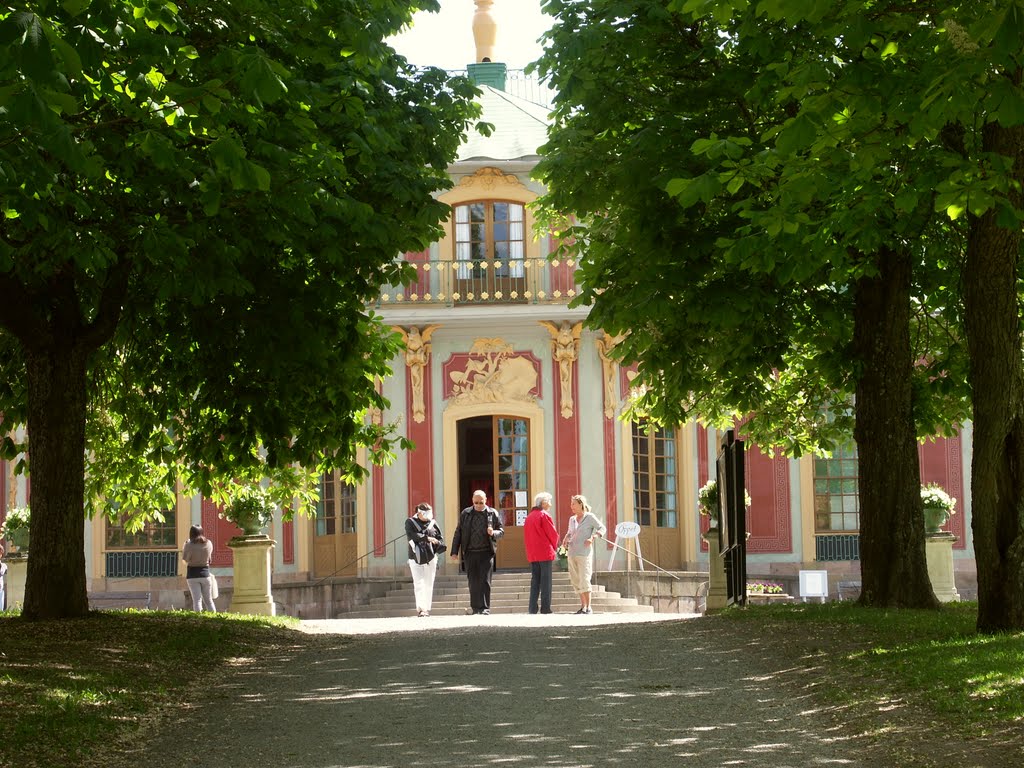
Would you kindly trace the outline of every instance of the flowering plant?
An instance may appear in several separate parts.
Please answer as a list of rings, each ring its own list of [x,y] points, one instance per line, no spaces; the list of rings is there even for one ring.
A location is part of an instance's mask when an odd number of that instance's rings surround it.
[[[245,485],[234,493],[230,501],[220,513],[220,517],[228,520],[240,528],[248,535],[258,534],[267,526],[272,519],[276,507],[268,490],[259,485]]]
[[[29,542],[30,518],[30,507],[15,507],[9,510],[3,524],[0,528],[0,540],[7,540],[11,542],[15,550],[24,553],[28,552]]]
[[[568,554],[567,546],[561,544],[556,550],[556,556],[559,558],[566,558]]]
[[[747,592],[750,594],[784,594],[784,590],[781,584],[768,582],[754,582],[747,585]]]
[[[940,485],[933,483],[926,485],[922,485],[920,491],[921,498],[923,507],[927,509],[940,509],[945,510],[948,515],[956,514],[954,508],[957,501],[948,495]]]
[[[30,509],[27,505],[23,507],[15,507],[9,510],[1,530],[4,538],[8,537],[16,531],[23,530],[28,530],[30,526]]]
[[[699,514],[717,519],[719,504],[719,494],[716,479],[711,479],[700,488],[698,492],[698,506]],[[751,504],[751,499],[749,494],[744,488],[745,503],[745,507],[749,508]]]

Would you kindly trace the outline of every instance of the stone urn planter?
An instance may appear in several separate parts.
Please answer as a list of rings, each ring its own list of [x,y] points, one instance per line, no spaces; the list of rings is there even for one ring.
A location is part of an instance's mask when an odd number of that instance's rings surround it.
[[[242,530],[244,536],[255,536],[263,534],[267,526],[273,518],[275,507],[267,490],[255,485],[246,487],[234,495],[231,501],[224,509],[222,516]]]
[[[709,522],[709,529],[717,529],[719,525],[720,502],[716,479],[711,479],[698,490],[698,511],[701,516],[708,518]],[[752,502],[749,493],[744,489],[745,500],[745,508],[749,510]]]
[[[951,497],[938,484],[930,484],[921,487],[921,496],[924,513],[924,521],[926,532],[930,534],[938,533],[954,513],[956,500]]]

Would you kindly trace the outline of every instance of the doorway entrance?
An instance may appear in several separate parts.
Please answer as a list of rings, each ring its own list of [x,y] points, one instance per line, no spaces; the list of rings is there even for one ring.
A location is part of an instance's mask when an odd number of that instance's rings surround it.
[[[321,475],[320,499],[317,505],[313,537],[313,565],[314,575],[319,578],[356,575],[358,551],[356,509],[356,489],[341,480],[338,470]]]
[[[634,512],[636,521],[641,527],[639,539],[643,557],[667,570],[678,570],[682,564],[682,550],[679,526],[677,484],[677,442],[674,430],[666,427],[653,428],[648,432],[643,424],[633,422],[632,427],[634,485]]]
[[[489,504],[497,510],[502,517],[504,535],[498,547],[497,564],[500,568],[527,568],[522,526],[530,507],[530,446],[529,419],[498,415],[466,418],[457,422],[458,466],[458,489],[461,509],[469,505],[474,490],[483,490],[487,495]]]

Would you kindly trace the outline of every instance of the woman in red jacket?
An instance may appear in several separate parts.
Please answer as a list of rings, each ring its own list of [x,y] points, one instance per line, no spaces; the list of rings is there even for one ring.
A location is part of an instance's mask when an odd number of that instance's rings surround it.
[[[552,517],[548,511],[551,506],[552,497],[550,493],[542,492],[537,494],[532,508],[524,523],[524,539],[527,558],[531,565],[531,584],[529,602],[529,614],[538,613],[538,596],[540,599],[540,613],[551,614],[552,584],[552,564],[555,557],[558,535]]]

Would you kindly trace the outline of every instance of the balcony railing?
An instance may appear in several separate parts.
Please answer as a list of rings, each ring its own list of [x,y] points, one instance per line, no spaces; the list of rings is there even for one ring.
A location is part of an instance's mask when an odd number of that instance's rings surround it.
[[[519,259],[489,260],[418,260],[412,255],[406,260],[416,271],[416,280],[407,286],[384,286],[377,303],[378,307],[419,304],[453,306],[492,304],[566,304],[578,295],[575,260]]]

